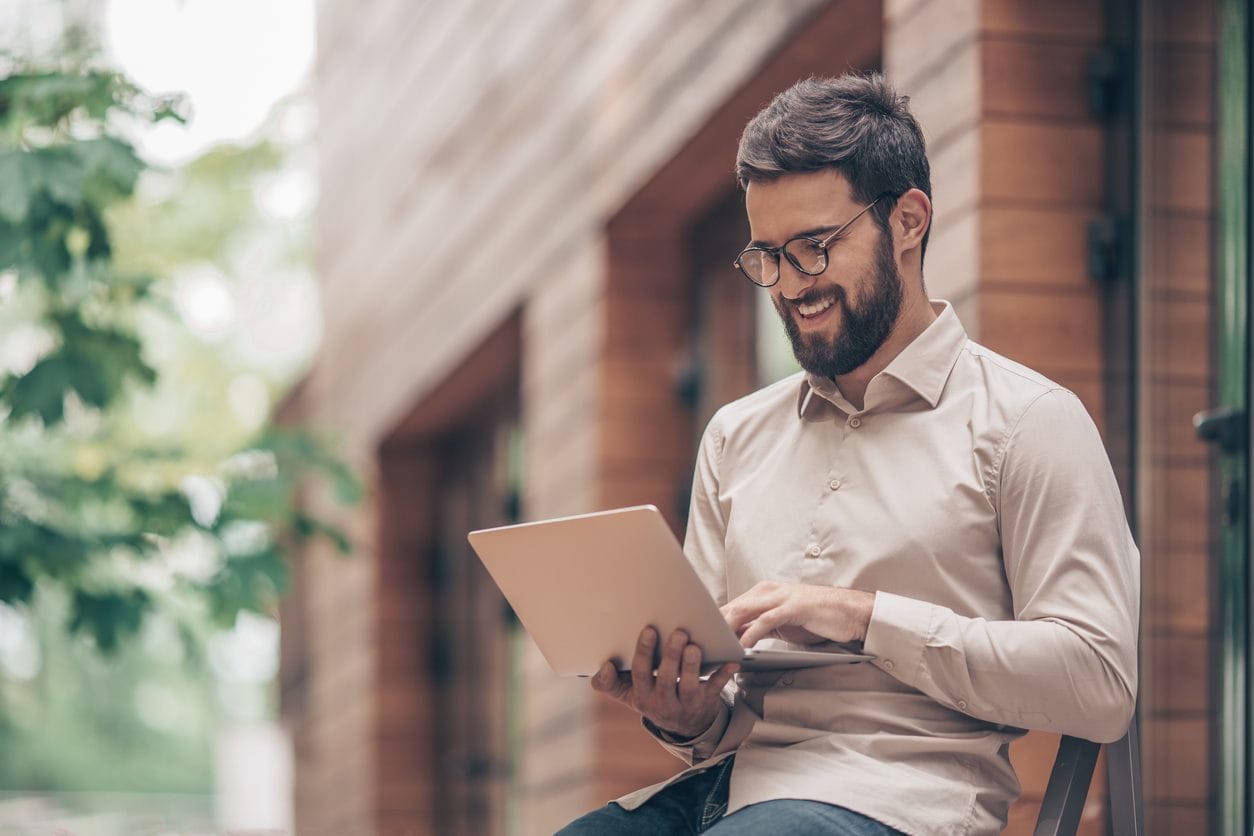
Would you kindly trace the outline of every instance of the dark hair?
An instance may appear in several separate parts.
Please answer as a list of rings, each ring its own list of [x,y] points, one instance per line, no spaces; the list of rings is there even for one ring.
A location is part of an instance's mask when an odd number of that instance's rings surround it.
[[[899,95],[880,73],[848,74],[835,78],[808,78],[780,93],[747,124],[740,139],[735,170],[742,189],[754,181],[771,181],[787,174],[811,172],[833,167],[849,181],[855,201],[866,204],[885,194],[896,198],[915,187],[931,197],[930,172],[922,130],[908,108],[908,97]],[[893,201],[884,200],[872,211],[882,229],[887,232]],[[921,253],[925,253],[928,233],[924,234]]]

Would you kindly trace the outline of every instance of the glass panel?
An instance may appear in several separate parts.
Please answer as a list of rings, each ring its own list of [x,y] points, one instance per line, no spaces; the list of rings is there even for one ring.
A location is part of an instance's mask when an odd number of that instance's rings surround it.
[[[1249,83],[1249,18],[1248,3],[1225,0],[1220,5],[1219,84],[1218,295],[1219,348],[1216,404],[1239,411],[1248,428],[1249,403],[1248,358],[1248,284],[1250,132],[1248,117]],[[1220,457],[1218,484],[1223,515],[1218,553],[1220,594],[1217,603],[1220,638],[1219,831],[1225,834],[1249,833],[1249,674],[1248,670],[1250,587],[1248,561],[1249,507],[1242,499],[1249,491],[1249,454],[1247,442],[1240,450],[1227,450]]]

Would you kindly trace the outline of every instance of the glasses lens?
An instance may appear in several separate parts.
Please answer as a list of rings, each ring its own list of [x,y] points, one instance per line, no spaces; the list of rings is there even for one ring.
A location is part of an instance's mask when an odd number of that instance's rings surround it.
[[[814,275],[821,273],[826,267],[826,251],[818,242],[807,238],[798,238],[788,241],[785,247],[785,253],[799,270],[807,274]]]
[[[752,281],[759,284],[770,285],[776,280],[778,269],[778,262],[773,255],[764,251],[755,249],[748,249],[741,253],[738,261],[741,271]]]

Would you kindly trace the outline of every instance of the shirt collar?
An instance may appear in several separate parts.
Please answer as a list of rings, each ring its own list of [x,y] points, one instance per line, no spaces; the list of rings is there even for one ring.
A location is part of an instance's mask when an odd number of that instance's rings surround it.
[[[969,339],[950,302],[935,299],[931,303],[938,317],[896,356],[868,385],[868,394],[876,387],[876,381],[883,377],[898,381],[927,403],[930,408],[935,408],[961,351]],[[833,382],[807,373],[804,377],[798,397],[798,416],[802,417],[814,394],[846,403]]]

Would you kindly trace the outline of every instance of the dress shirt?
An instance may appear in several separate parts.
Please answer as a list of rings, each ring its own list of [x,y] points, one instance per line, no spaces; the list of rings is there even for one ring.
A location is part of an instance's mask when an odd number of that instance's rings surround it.
[[[684,552],[720,605],[767,579],[874,591],[876,600],[863,647],[874,662],[738,676],[725,693],[727,707],[704,734],[681,744],[651,730],[674,753],[700,770],[734,753],[728,812],[771,799],[796,798],[839,804],[911,834],[982,834],[999,832],[1020,789],[1008,757],[1008,744],[1026,729],[1046,729],[1108,743],[1124,734],[1135,707],[1140,558],[1127,525],[1120,493],[1097,429],[1074,393],[970,340],[950,305],[938,302],[938,317],[867,385],[863,409],[855,408],[831,381],[799,373],[723,407],[711,420],[699,449]],[[618,800],[629,809],[687,772]]]

